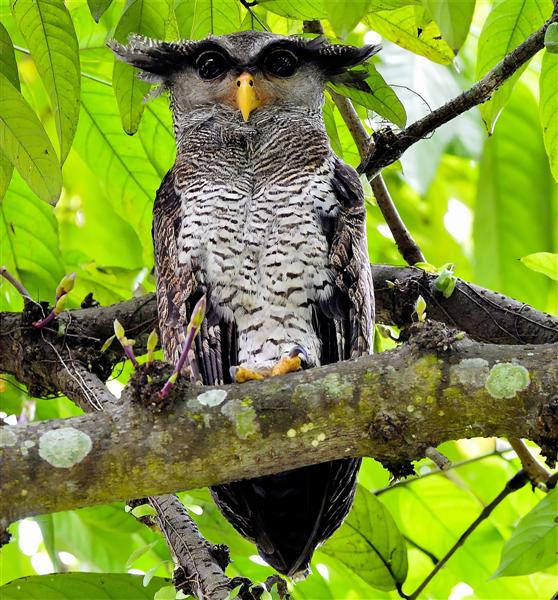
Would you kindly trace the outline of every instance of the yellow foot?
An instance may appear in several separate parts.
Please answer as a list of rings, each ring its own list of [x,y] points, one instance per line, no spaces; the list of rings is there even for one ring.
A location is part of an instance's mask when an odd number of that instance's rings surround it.
[[[262,373],[240,366],[235,370],[234,376],[235,382],[240,383],[253,380],[259,381],[264,379],[264,375]]]
[[[295,356],[293,357],[284,357],[278,362],[274,365],[271,371],[271,376],[283,375],[291,372],[295,372],[300,370],[302,365],[300,356]]]

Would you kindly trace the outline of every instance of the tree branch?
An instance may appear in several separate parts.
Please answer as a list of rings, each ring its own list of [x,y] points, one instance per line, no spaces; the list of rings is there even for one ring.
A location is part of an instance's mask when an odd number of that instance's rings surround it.
[[[558,22],[558,9],[556,5],[551,17],[545,24],[505,57],[478,82],[469,89],[450,101],[396,134],[389,129],[376,132],[373,137],[374,143],[370,148],[368,155],[359,168],[359,172],[364,172],[370,178],[374,178],[382,169],[398,160],[409,147],[433,132],[439,127],[470,109],[489,100],[493,93],[522,66],[526,63],[540,50],[544,48],[544,38],[546,30],[551,23]]]
[[[547,455],[554,458],[558,433],[558,402],[553,392],[558,388],[558,373],[555,368],[557,346],[496,346],[460,341],[456,349],[440,354],[421,348],[436,341],[441,334],[438,327],[422,327],[418,339],[397,350],[270,380],[206,389],[179,382],[170,396],[177,402],[171,414],[154,415],[137,404],[150,404],[171,368],[156,362],[149,373],[143,367],[133,378],[118,406],[104,412],[68,419],[2,428],[2,466],[0,501],[7,522],[29,515],[216,484],[283,471],[313,463],[349,456],[373,456],[381,460],[410,460],[424,456],[425,449],[450,439],[479,436],[527,437],[539,443]],[[57,456],[73,464],[68,467],[59,466]],[[58,430],[61,441],[56,446],[53,432]]]

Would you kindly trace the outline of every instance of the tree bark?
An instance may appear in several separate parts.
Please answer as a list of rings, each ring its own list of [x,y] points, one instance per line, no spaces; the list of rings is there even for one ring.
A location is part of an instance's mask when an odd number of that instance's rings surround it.
[[[0,504],[5,524],[26,516],[228,482],[348,456],[372,456],[386,462],[421,458],[427,448],[447,440],[479,436],[525,437],[538,442],[549,457],[555,456],[558,433],[558,345],[496,346],[455,339],[454,335],[441,326],[421,325],[408,344],[396,350],[265,381],[202,389],[180,381],[169,397],[175,403],[169,413],[156,403],[156,394],[168,375],[169,367],[160,363],[150,369],[140,368],[125,391],[120,404],[92,415],[0,428],[1,462]]]

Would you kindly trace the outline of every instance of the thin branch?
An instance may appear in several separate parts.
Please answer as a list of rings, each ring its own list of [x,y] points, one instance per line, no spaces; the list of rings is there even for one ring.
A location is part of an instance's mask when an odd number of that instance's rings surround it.
[[[558,10],[556,6],[551,17],[545,24],[505,57],[479,81],[469,89],[450,101],[409,126],[398,133],[393,133],[390,129],[374,133],[374,145],[371,145],[368,155],[359,168],[359,172],[364,172],[370,178],[374,178],[382,169],[398,160],[409,147],[428,136],[439,127],[474,107],[487,101],[498,88],[532,58],[536,53],[544,48],[544,38],[546,30],[550,24],[558,22]]]
[[[552,474],[532,455],[529,449],[521,439],[517,438],[509,438],[508,440],[513,449],[516,453],[522,465],[524,471],[533,485],[537,486],[541,484],[546,487],[546,485]]]
[[[420,593],[425,589],[432,579],[445,565],[458,548],[462,546],[470,535],[474,532],[479,525],[488,518],[493,511],[507,496],[523,487],[528,480],[526,474],[521,470],[507,482],[504,488],[492,502],[485,506],[479,515],[460,537],[442,559],[435,565],[433,569],[425,579],[413,593],[406,597],[412,600],[418,598]]]
[[[0,269],[0,276],[7,280],[18,292],[25,302],[33,302],[33,299],[23,284],[19,281],[9,272],[5,266],[1,266]]]

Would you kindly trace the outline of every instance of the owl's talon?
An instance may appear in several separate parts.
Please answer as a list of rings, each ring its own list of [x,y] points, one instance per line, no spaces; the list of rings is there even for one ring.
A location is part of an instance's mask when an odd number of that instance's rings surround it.
[[[261,373],[247,368],[242,366],[236,367],[231,367],[231,375],[233,379],[236,383],[242,383],[253,380],[260,381],[264,379],[264,375]]]
[[[295,372],[301,370],[302,366],[302,361],[301,357],[297,354],[296,356],[290,356],[284,357],[278,362],[274,365],[271,371],[271,376],[277,376],[286,374],[291,372]]]

